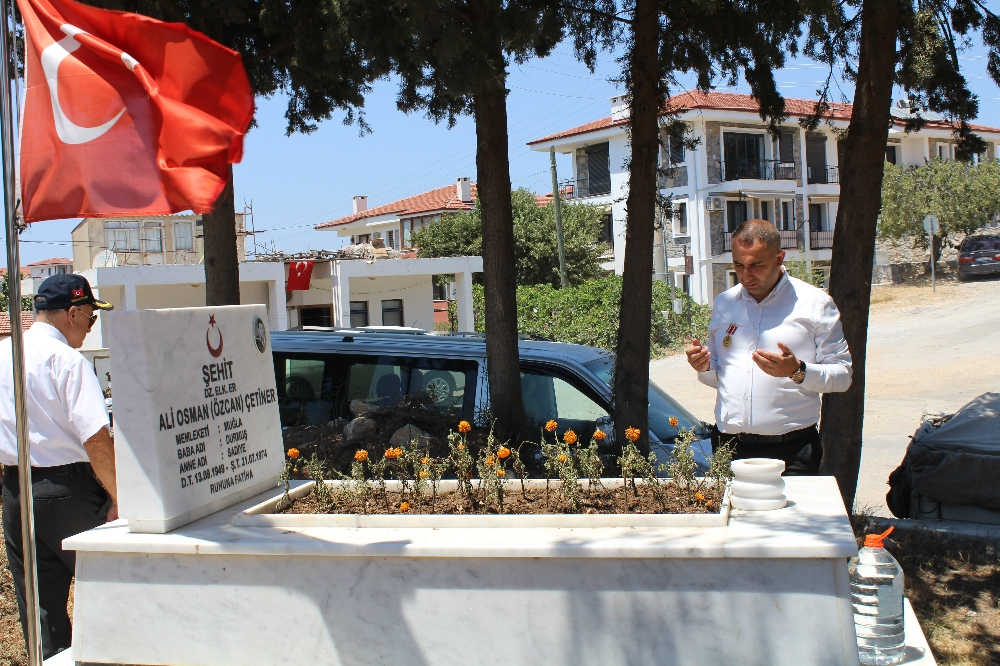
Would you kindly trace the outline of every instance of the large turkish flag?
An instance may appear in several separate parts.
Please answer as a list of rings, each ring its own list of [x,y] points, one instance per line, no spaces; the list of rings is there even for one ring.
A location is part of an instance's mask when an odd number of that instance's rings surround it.
[[[181,24],[164,23],[141,15],[99,9],[68,0],[18,0],[26,30],[26,90],[21,133],[21,176],[24,219],[29,222],[85,216],[103,217],[133,214],[168,214],[190,209],[197,213],[209,213],[228,179],[228,165],[241,161],[244,134],[253,116],[254,100],[240,55]]]

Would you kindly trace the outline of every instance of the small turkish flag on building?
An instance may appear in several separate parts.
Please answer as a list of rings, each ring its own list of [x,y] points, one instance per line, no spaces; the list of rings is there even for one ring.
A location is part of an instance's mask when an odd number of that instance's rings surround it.
[[[99,9],[68,0],[18,0],[26,30],[26,86],[21,135],[21,176],[24,219],[29,222],[85,216],[102,217],[130,214],[166,214],[189,210],[208,214],[228,181],[229,164],[241,161],[244,134],[253,116],[254,99],[240,55],[181,24],[165,23],[136,14]]]
[[[308,290],[310,287],[310,283],[314,265],[313,261],[290,262],[288,270],[288,276],[286,280],[286,291],[290,292],[296,290]]]

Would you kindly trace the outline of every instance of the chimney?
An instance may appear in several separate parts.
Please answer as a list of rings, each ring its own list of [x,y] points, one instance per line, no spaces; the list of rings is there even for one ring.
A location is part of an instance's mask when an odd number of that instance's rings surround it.
[[[463,202],[472,202],[471,187],[471,179],[468,177],[458,177],[456,185],[456,195],[458,199]]]
[[[610,97],[611,115],[613,121],[618,121],[630,117],[630,110],[627,104],[625,95],[621,95],[619,96]]]
[[[366,211],[368,207],[367,204],[367,196],[353,196],[353,209],[354,213],[358,213]]]

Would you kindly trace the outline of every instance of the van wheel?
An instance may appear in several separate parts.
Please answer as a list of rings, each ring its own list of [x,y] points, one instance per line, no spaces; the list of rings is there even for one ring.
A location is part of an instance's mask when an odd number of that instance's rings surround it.
[[[448,373],[433,372],[424,374],[424,389],[430,396],[434,404],[441,404],[453,397],[456,387],[454,379]]]

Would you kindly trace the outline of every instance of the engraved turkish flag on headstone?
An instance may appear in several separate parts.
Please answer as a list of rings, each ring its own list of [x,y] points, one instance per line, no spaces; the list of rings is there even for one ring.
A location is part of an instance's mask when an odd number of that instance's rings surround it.
[[[290,292],[296,290],[308,290],[310,287],[311,275],[313,271],[314,261],[298,261],[289,264],[288,276],[286,280],[286,291]]]
[[[181,24],[166,23],[136,14],[99,9],[68,0],[18,0],[26,30],[26,87],[21,134],[21,176],[24,219],[29,222],[84,216],[101,217],[129,214],[166,214],[189,210],[208,214],[227,181],[229,164],[241,161],[244,134],[253,116],[254,99],[240,55]]]

